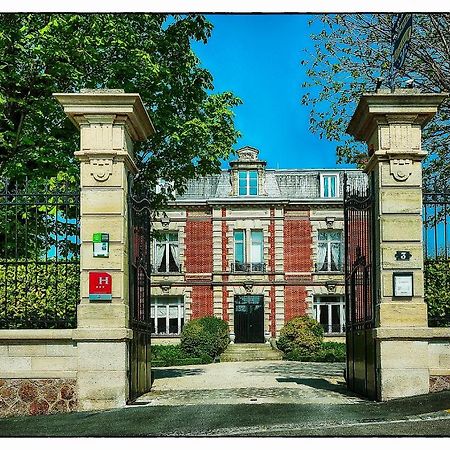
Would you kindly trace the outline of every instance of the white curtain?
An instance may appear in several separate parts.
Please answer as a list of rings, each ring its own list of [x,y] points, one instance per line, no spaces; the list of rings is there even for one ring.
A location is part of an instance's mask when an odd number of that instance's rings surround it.
[[[178,244],[171,243],[170,246],[170,251],[173,258],[178,269],[179,267],[179,257]]]
[[[341,245],[338,243],[332,243],[331,246],[331,269],[334,270],[339,270],[341,265]]]
[[[319,243],[318,247],[317,262],[317,268],[319,271],[323,270],[327,270],[327,244],[324,242],[320,243]]]
[[[156,247],[155,262],[156,270],[159,271],[164,255],[165,251],[165,244],[157,244]],[[165,271],[165,268],[163,268],[163,271]]]

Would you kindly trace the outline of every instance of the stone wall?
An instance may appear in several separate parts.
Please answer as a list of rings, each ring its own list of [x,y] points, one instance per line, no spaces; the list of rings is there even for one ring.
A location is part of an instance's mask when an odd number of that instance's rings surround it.
[[[73,330],[54,330],[0,330],[0,417],[29,414],[33,415],[72,411],[77,410],[78,405],[77,396],[77,377],[78,359],[77,344],[72,338]]]
[[[22,415],[36,415],[75,411],[77,410],[76,379],[67,379],[63,378],[53,379],[49,378],[45,379],[40,379],[0,378],[0,417],[4,417]]]

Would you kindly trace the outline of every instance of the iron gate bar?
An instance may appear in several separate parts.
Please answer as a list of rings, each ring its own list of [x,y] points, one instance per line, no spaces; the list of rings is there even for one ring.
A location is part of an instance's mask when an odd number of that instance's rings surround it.
[[[347,173],[344,173],[344,217],[345,251],[346,323],[347,363],[347,382],[350,389],[370,398],[376,398],[375,353],[375,344],[370,330],[374,327],[374,309],[375,305],[373,252],[374,246],[373,222],[374,218],[373,186],[369,185],[365,180],[356,178],[350,179]],[[358,365],[363,360],[364,370]]]
[[[139,396],[149,391],[151,386],[150,350],[151,340],[150,304],[151,300],[151,212],[150,195],[145,189],[137,190],[133,184],[133,179],[129,176],[129,238],[130,298],[130,327],[133,331],[133,338],[130,342],[130,349],[129,353],[130,363],[129,381],[130,401],[134,400]]]

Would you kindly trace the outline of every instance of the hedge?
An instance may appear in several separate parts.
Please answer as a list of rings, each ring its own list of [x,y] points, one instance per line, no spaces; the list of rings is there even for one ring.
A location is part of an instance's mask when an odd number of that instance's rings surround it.
[[[283,358],[287,360],[298,361],[321,362],[346,362],[346,344],[337,342],[322,342],[319,348],[314,351],[309,352],[303,351],[301,352],[294,350],[285,354]]]
[[[14,264],[0,265],[0,328],[76,328],[76,308],[79,298],[79,263],[60,264],[49,260],[48,264],[34,262],[30,263],[18,262]]]
[[[425,300],[428,305],[428,318],[429,326],[436,327],[450,327],[450,261],[443,258],[435,260],[426,260],[424,273],[425,285]]]
[[[213,362],[212,358],[206,355],[199,357],[192,357],[183,350],[180,345],[151,345],[151,363],[152,367],[178,366],[178,365],[207,364]]]

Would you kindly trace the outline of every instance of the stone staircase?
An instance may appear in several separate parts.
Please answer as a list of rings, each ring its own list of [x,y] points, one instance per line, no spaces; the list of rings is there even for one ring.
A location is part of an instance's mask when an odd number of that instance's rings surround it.
[[[254,361],[277,360],[282,360],[282,352],[274,349],[268,344],[229,344],[225,352],[220,355],[220,362],[231,362]]]

